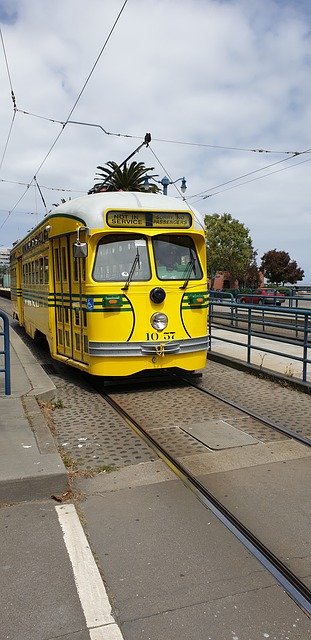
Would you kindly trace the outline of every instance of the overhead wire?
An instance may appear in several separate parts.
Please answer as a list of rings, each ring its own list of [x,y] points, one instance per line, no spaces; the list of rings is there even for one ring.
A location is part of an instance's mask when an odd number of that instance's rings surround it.
[[[16,104],[15,93],[14,95],[12,80],[9,66],[8,61],[3,35],[1,28],[0,29],[0,35],[2,46],[8,78],[11,92],[11,96],[13,104],[13,114],[4,148],[1,158],[0,163],[0,171],[2,168],[5,156],[9,143],[12,132],[13,126],[15,120],[17,109]]]
[[[58,134],[55,139],[36,171],[29,185],[30,186],[37,176],[39,172],[54,148],[62,134],[68,122],[80,99],[96,67],[112,35],[116,27],[128,1],[129,0],[124,0],[124,1],[114,22],[99,53],[78,95],[65,121],[62,125],[61,131]],[[4,225],[19,203],[23,198],[28,190],[28,186],[18,201],[9,212],[8,215],[0,226],[0,229],[2,229]]]
[[[14,113],[0,167],[1,168],[10,137],[15,117],[17,111],[24,114],[61,124],[62,128],[38,168],[30,183],[16,183],[26,185],[27,188],[9,213],[5,221],[11,214],[27,192],[33,181],[36,181],[36,177],[55,146],[67,125],[72,124],[100,128],[107,135],[129,138],[141,139],[141,136],[111,132],[107,130],[100,124],[75,121],[69,120],[80,99],[94,71],[124,10],[128,0],[125,0],[105,41],[94,63],[92,68],[81,89],[65,121],[49,118],[19,109],[17,109],[8,62],[1,30],[0,31],[4,54],[11,91],[14,109]],[[170,140],[159,138],[155,138],[152,140],[159,142],[174,144],[225,150],[242,151],[256,153],[278,153],[288,155],[288,157],[237,177],[188,197],[190,199],[201,196],[203,197],[199,199],[205,199],[222,192],[221,191],[203,196],[208,192],[254,174],[303,154],[310,153],[311,149],[303,151],[280,151],[269,149],[236,147],[203,143],[174,140]],[[276,171],[264,175],[223,190],[224,191],[235,188],[278,172]],[[150,149],[165,173],[168,173],[159,159],[151,148]],[[184,196],[173,181],[171,181],[174,185],[180,197],[185,200]],[[41,187],[53,190],[64,191],[74,191],[67,189],[58,189],[51,187]],[[289,168],[297,165],[291,165]],[[37,188],[40,190],[38,183]],[[42,193],[40,194],[43,199]]]
[[[175,188],[182,199],[187,205],[192,212],[194,217],[198,223],[200,227],[204,230],[204,226],[201,221],[197,216],[191,205],[189,203],[184,195],[180,190],[177,185],[175,181],[173,181],[169,173],[160,160],[150,145],[149,144],[149,148],[151,152],[163,170],[164,172],[168,177],[171,183]]]
[[[57,136],[35,173],[36,177],[49,156],[62,134],[68,122],[80,99],[95,69],[109,41],[124,10],[128,0],[124,0],[123,4],[114,22],[102,47],[82,87],[65,121],[62,125],[62,129]]]

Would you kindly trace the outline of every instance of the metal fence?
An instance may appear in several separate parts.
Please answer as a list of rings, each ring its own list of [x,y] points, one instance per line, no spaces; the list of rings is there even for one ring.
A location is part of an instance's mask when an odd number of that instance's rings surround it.
[[[244,295],[240,294],[235,298],[231,293],[209,292],[209,335],[210,351],[213,351],[213,340],[217,339],[227,344],[242,347],[245,355],[244,361],[248,364],[254,364],[254,353],[259,351],[299,362],[301,366],[301,378],[303,382],[308,382],[308,370],[311,360],[308,356],[311,345],[311,297],[284,297],[282,305],[278,306],[263,304],[247,304],[240,302]],[[215,336],[215,328],[224,330],[229,336],[219,335]],[[288,345],[296,346],[295,353],[289,352]],[[255,338],[264,338],[260,345]],[[308,304],[310,308],[305,308]]]
[[[9,329],[9,321],[8,317],[5,313],[0,310],[0,373],[4,373],[5,379],[5,395],[11,395],[11,386],[10,363],[10,352]]]

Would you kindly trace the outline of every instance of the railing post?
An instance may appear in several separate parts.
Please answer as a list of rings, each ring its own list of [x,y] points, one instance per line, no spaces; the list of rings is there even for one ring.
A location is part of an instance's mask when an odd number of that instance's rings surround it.
[[[251,362],[251,308],[249,308],[248,311],[247,331],[247,339],[248,337],[247,344],[247,363],[250,364]]]
[[[211,335],[212,328],[213,306],[213,300],[212,300],[210,295],[208,291],[208,301],[209,305],[208,322],[209,338],[208,343],[208,350],[211,351],[211,350],[212,333]]]
[[[4,355],[4,368],[0,370],[0,372],[4,372],[5,376],[5,395],[11,395],[11,383],[10,360],[10,351],[9,328],[9,321],[7,315],[0,311],[0,317],[3,321],[3,331],[0,332],[0,336],[3,336],[4,340],[4,349],[0,351],[0,355]]]
[[[303,382],[307,382],[307,374],[308,346],[308,317],[309,316],[305,315],[304,320],[304,331],[303,352]]]

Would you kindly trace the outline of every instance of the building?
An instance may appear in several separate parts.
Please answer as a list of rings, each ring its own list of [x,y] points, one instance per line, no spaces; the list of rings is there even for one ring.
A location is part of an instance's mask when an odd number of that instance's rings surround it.
[[[2,246],[0,246],[0,267],[5,267],[9,268],[10,262],[10,249]]]
[[[231,274],[228,272],[218,271],[215,275],[214,280],[214,284],[213,289],[216,291],[222,291],[228,289],[239,289],[239,282],[231,277]],[[258,274],[258,280],[257,287],[264,287],[264,275],[259,269]]]

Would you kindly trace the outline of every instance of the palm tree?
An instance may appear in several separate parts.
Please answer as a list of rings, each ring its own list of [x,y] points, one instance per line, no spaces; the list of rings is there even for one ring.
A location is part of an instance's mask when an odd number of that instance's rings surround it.
[[[128,166],[126,163],[120,168],[115,161],[108,161],[105,166],[96,166],[101,171],[96,173],[95,180],[102,179],[101,182],[97,182],[89,191],[89,194],[101,191],[147,191],[143,187],[146,175],[148,171],[152,171],[154,167],[146,167],[143,162],[138,162],[134,161]],[[154,183],[148,186],[148,192],[156,193],[161,190]]]

